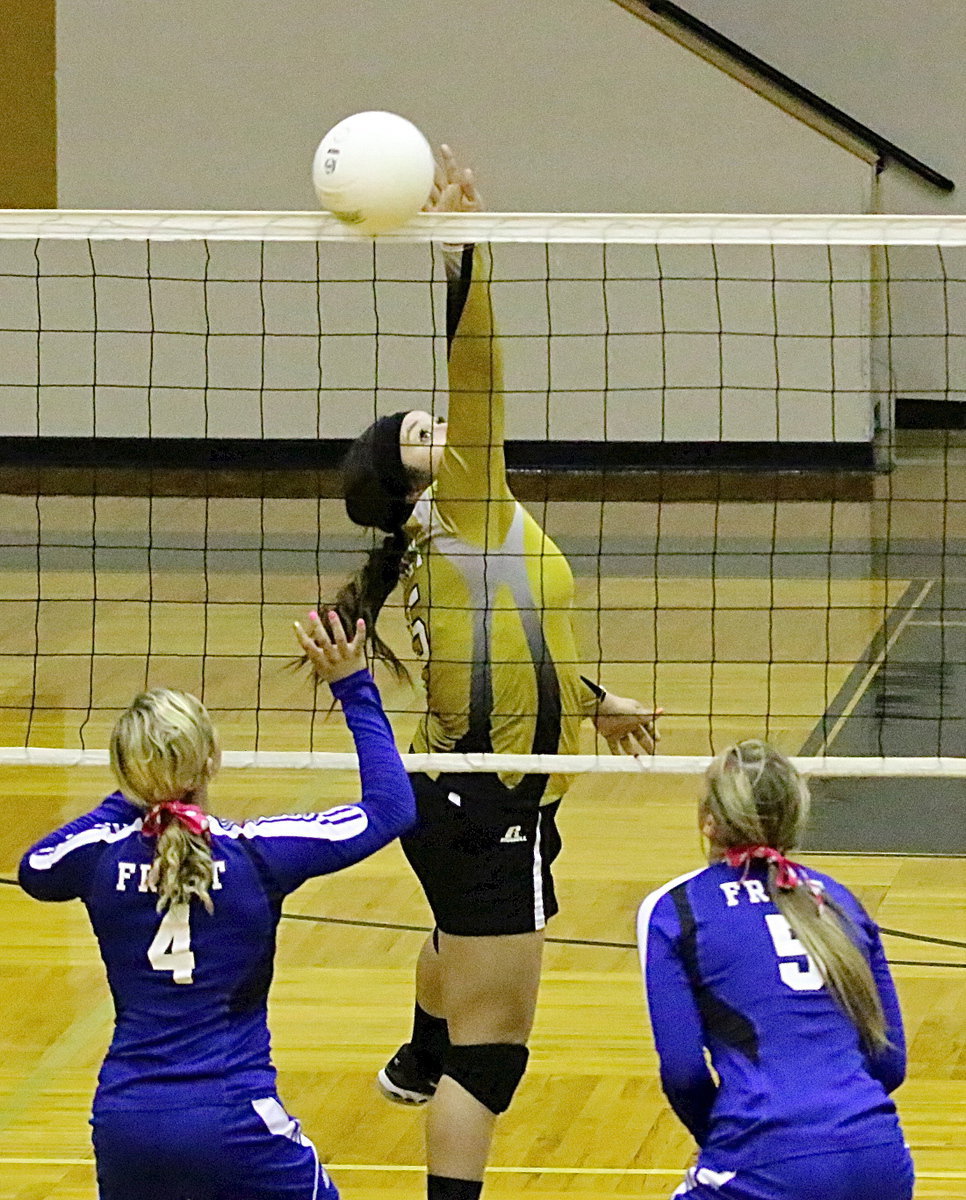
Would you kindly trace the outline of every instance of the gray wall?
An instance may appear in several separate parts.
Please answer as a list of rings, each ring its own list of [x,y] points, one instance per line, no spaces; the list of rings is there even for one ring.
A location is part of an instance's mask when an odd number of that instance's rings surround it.
[[[355,435],[377,414],[412,408],[445,409],[444,286],[440,258],[425,245],[379,245],[356,239],[317,246],[309,243],[154,242],[113,242],[45,241],[39,247],[40,281],[33,242],[0,240],[0,434],[28,436],[317,437]],[[868,441],[872,430],[867,253],[852,248],[794,247],[772,247],[608,246],[595,245],[554,246],[548,258],[543,245],[495,246],[493,295],[504,351],[509,437],[522,439]]]
[[[285,209],[315,207],[308,170],[321,133],[348,112],[380,107],[402,112],[417,122],[434,142],[449,140],[477,169],[489,205],[494,209],[586,211],[825,211],[962,209],[966,191],[941,199],[897,170],[887,172],[873,202],[869,167],[607,0],[446,0],[356,0],[278,0],[273,6],[246,0],[173,0],[158,5],[117,0],[62,0],[58,7],[59,201],[62,207]],[[771,1],[764,21],[760,0],[688,0],[691,10],[950,174],[966,175],[966,116],[956,48],[966,39],[966,12],[949,0],[906,8],[897,0]],[[893,283],[889,305],[904,334],[935,333],[946,317],[935,253],[893,255],[894,276],[926,275],[933,283]],[[953,388],[940,338],[903,337],[889,346],[895,390],[904,394],[945,395]],[[718,387],[699,350],[672,386]],[[146,410],[143,396],[134,406],[104,403],[101,417],[140,427]],[[827,429],[828,402],[812,410],[798,399],[794,429]],[[738,376],[763,394],[780,386],[738,356]],[[804,393],[830,396],[824,362],[804,378]],[[93,418],[88,397],[82,410],[65,410],[56,424],[84,429]],[[630,406],[610,430],[655,426]],[[757,425],[754,408],[724,423],[736,432]],[[836,427],[852,436],[869,425],[865,415]],[[301,424],[312,422],[315,400],[306,397]],[[32,420],[29,395],[19,401],[24,420]],[[527,407],[517,409],[518,422],[530,427]],[[46,409],[57,417],[67,392]],[[83,372],[76,393],[91,395]],[[771,319],[764,308],[750,325]],[[589,432],[597,417],[578,421]]]
[[[966,40],[966,5],[960,0],[847,0],[845,4],[830,0],[770,0],[765,7],[760,0],[684,0],[691,12],[949,177],[959,185],[953,193],[942,194],[899,167],[889,167],[881,177],[877,199],[879,211],[906,213],[966,213],[966,75],[962,66]],[[906,250],[889,255],[889,269],[894,278],[890,299],[897,334],[889,349],[896,392],[920,397],[962,399],[966,366],[966,286],[962,255]],[[939,282],[944,275],[954,277],[945,287]]]
[[[538,211],[863,211],[867,204],[869,168],[607,0],[404,0],[275,0],[168,0],[161,4],[115,0],[62,0],[58,9],[59,198],[61,207],[293,209],[316,205],[308,178],[312,154],[323,133],[342,116],[369,107],[400,111],[421,126],[432,141],[450,140],[477,168],[491,208]]]
[[[966,45],[966,5],[960,0],[818,0],[699,0],[683,0],[685,8],[958,183],[958,190],[950,195],[939,194],[898,169],[889,169],[883,179],[883,212],[966,212],[966,75],[962,66]]]

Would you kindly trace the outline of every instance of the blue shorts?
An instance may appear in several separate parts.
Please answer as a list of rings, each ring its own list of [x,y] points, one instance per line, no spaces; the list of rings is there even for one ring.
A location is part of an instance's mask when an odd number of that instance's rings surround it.
[[[274,1096],[235,1105],[192,1107],[158,1111],[109,1111],[96,1113],[91,1120],[100,1200],[338,1200],[338,1191],[317,1159],[316,1149]]]
[[[902,1143],[890,1143],[881,1146],[845,1152],[808,1155],[735,1172],[716,1169],[709,1160],[688,1171],[685,1181],[672,1195],[677,1200],[911,1200],[913,1195],[914,1169],[908,1150]]]

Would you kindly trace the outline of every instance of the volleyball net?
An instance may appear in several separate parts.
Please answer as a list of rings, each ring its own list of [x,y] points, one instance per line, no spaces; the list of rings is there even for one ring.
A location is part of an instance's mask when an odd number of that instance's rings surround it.
[[[0,213],[0,763],[102,763],[112,720],[142,687],[176,686],[201,696],[223,733],[227,765],[346,767],[351,742],[304,674],[294,671],[291,624],[358,567],[373,540],[345,518],[336,469],[348,442],[376,417],[402,409],[447,410],[445,242],[492,245],[491,293],[505,367],[506,451],[512,489],[568,557],[575,576],[575,615],[585,675],[665,713],[661,755],[645,763],[611,758],[588,724],[581,756],[433,757],[445,769],[695,771],[735,737],[766,736],[816,774],[966,774],[966,581],[960,569],[965,519],[966,218],[520,215],[427,216],[373,243],[320,214],[86,213]],[[424,707],[419,662],[405,629],[400,588],[379,625],[412,674],[412,684],[377,675],[401,745]]]

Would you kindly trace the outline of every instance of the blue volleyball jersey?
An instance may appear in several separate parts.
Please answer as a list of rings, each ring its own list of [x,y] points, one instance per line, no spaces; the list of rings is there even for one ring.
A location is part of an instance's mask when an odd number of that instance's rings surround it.
[[[415,820],[415,800],[370,674],[363,670],[331,686],[341,703],[360,758],[361,802],[314,813],[264,817],[239,824],[212,817],[210,827],[215,874],[210,915],[198,900],[159,914],[147,880],[157,840],[142,836],[143,809],[115,792],[92,811],[41,840],[22,858],[20,886],[39,900],[83,900],[105,964],[116,1011],[115,1034],[101,1071],[94,1107],[96,1111],[235,1103],[275,1093],[266,1012],[282,899],[310,878],[357,863],[407,830]]]
[[[766,892],[766,864],[755,861],[748,872],[720,862],[669,883],[644,900],[638,915],[638,937],[647,999],[664,1090],[672,1107],[702,1148],[701,1162],[731,1172],[805,1154],[869,1147],[901,1138],[895,1107],[888,1095],[903,1081],[905,1048],[899,1005],[876,926],[849,890],[818,871],[806,872],[849,917],[852,935],[869,962],[885,1010],[890,1046],[874,1056],[865,1051],[856,1028],[824,985],[819,972]],[[719,1081],[708,1068],[706,1049]]]

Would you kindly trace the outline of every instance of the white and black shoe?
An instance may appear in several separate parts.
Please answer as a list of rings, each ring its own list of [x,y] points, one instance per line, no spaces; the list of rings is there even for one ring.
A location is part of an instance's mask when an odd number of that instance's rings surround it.
[[[404,1043],[389,1062],[377,1073],[377,1084],[384,1097],[395,1103],[416,1106],[426,1104],[435,1093],[439,1080],[439,1073],[427,1072],[419,1060],[419,1056],[410,1043]]]

